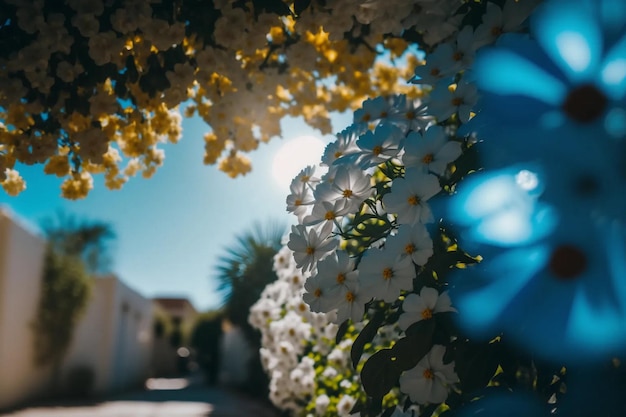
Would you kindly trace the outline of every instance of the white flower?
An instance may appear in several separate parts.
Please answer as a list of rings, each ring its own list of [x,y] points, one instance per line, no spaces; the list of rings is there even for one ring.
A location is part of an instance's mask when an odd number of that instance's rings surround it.
[[[321,394],[315,398],[315,410],[318,415],[324,415],[330,403],[330,398],[325,394]]]
[[[297,267],[301,268],[305,272],[314,268],[317,262],[323,258],[337,247],[338,243],[336,239],[329,238],[330,230],[327,231],[323,230],[318,234],[317,230],[313,228],[307,231],[306,227],[302,225],[292,226],[292,230],[289,236],[289,240],[288,247],[294,251],[294,257]]]
[[[311,214],[303,218],[302,223],[307,226],[315,225],[324,222],[332,224],[335,223],[344,216],[350,212],[349,208],[350,208],[349,202],[343,199],[341,200],[337,200],[333,202],[323,201],[317,201],[314,205]]]
[[[411,132],[405,142],[405,152],[402,158],[405,167],[414,167],[422,169],[425,172],[431,172],[439,176],[443,175],[448,165],[459,157],[462,152],[460,143],[455,141],[448,141],[448,137],[445,132],[444,128],[440,126],[432,126],[422,134],[418,132]]]
[[[434,218],[429,206],[426,203],[429,199],[438,193],[441,189],[439,182],[436,176],[430,174],[426,174],[415,168],[410,168],[406,170],[404,178],[399,178],[394,180],[391,188],[391,192],[383,197],[383,203],[388,213],[394,213],[398,216],[397,220],[399,224],[414,224],[418,222],[425,223],[433,222]]]
[[[365,309],[365,304],[371,299],[360,290],[358,282],[346,282],[346,290],[337,309],[337,316],[334,322],[341,323],[350,318],[354,322],[358,322],[362,321]]]
[[[356,403],[356,399],[349,395],[343,395],[339,401],[337,405],[337,411],[339,417],[344,417],[350,416],[350,412]]]
[[[425,357],[421,359],[415,367],[403,373],[399,379],[401,391],[409,395],[411,400],[420,404],[427,404],[431,403],[438,404],[444,402],[448,395],[448,388],[450,384],[459,382],[459,378],[454,371],[454,363],[444,364],[443,359],[445,352],[445,347],[440,345],[435,345]]]
[[[451,300],[446,290],[440,295],[436,289],[428,287],[423,287],[419,295],[415,294],[408,294],[403,303],[402,308],[404,312],[399,319],[398,324],[402,330],[407,330],[410,325],[419,321],[430,319],[435,313],[450,312],[456,312],[457,310],[451,306]]]
[[[404,134],[401,129],[392,124],[386,123],[380,123],[374,132],[368,131],[357,140],[356,144],[362,150],[358,153],[359,157],[359,166],[364,169],[377,165],[397,156],[400,151],[404,138]]]
[[[401,225],[396,235],[388,237],[385,243],[385,250],[404,256],[409,255],[415,264],[422,266],[426,264],[428,260],[433,254],[433,242],[427,229],[422,223],[416,223],[413,225]]]
[[[351,211],[357,210],[363,201],[372,194],[372,189],[370,181],[371,177],[369,174],[365,174],[362,170],[355,167],[344,165],[338,167],[332,182],[323,182],[316,187],[314,194],[316,200],[329,201],[334,201],[339,199],[343,199],[347,200]]]
[[[344,156],[353,154],[360,149],[356,146],[356,141],[360,135],[364,133],[364,129],[354,125],[352,125],[336,135],[337,139],[336,141],[328,144],[325,149],[321,161],[321,165],[330,166]]]
[[[296,215],[300,221],[303,219],[307,212],[307,207],[315,202],[312,193],[308,187],[291,187],[291,193],[286,197],[287,211]]]
[[[426,64],[416,67],[414,77],[409,80],[412,84],[428,84],[433,85],[443,79],[450,79],[458,70],[458,65],[454,58],[455,51],[450,43],[444,43],[437,46],[433,52],[427,56]]]
[[[461,80],[452,91],[448,88],[447,83],[441,83],[436,86],[430,96],[430,100],[429,110],[440,122],[447,119],[456,113],[459,119],[462,123],[466,123],[470,118],[471,112],[477,100],[478,96],[476,85]]]
[[[411,290],[413,287],[413,280],[416,276],[415,267],[410,257],[400,257],[393,253],[388,251],[371,249],[365,253],[358,266],[359,274],[359,281],[365,294],[369,297],[373,297],[384,300],[386,302],[392,302],[396,300],[402,290]]]

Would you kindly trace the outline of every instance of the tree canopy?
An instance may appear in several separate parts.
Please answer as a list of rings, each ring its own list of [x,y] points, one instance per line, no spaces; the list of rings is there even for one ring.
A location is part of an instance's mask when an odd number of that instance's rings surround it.
[[[329,112],[355,109],[368,96],[404,93],[419,96],[419,87],[405,84],[418,60],[410,53],[400,66],[395,61],[412,44],[427,48],[452,33],[467,10],[460,1],[440,1],[434,13],[421,13],[420,2],[391,1],[287,0],[175,0],[152,1],[134,0],[69,0],[58,2],[7,0],[0,10],[0,181],[7,194],[17,195],[27,186],[19,173],[20,164],[41,164],[45,173],[64,178],[61,188],[64,198],[84,198],[93,187],[93,175],[102,174],[109,189],[118,189],[137,173],[149,178],[164,161],[163,143],[181,140],[181,105],[184,116],[199,116],[208,124],[204,140],[204,164],[216,164],[231,177],[250,172],[250,162],[243,154],[281,134],[280,120],[287,116],[302,116],[309,125],[330,134]]]

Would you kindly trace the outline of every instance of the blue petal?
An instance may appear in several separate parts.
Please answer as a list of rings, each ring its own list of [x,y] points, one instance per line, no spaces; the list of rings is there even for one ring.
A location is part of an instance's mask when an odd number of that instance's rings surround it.
[[[625,36],[617,43],[616,43],[606,55],[600,71],[600,77],[604,87],[604,92],[615,100],[619,100],[623,98],[626,93],[626,36]]]
[[[533,33],[546,52],[573,82],[579,82],[585,80],[591,80],[599,65],[603,48],[603,39],[601,31],[592,14],[584,7],[578,7],[566,1],[553,1],[544,4],[542,8],[536,11],[533,23]]]
[[[552,105],[557,106],[561,104],[567,92],[565,85],[558,79],[551,75],[536,64],[517,54],[508,50],[499,48],[491,48],[479,53],[474,64],[474,71],[477,84],[480,89],[499,95],[518,95],[527,96]]]
[[[503,314],[520,292],[546,263],[548,254],[546,246],[507,250],[491,259],[487,259],[479,266],[459,272],[457,277],[452,282],[451,296],[459,311],[458,319],[462,327],[469,333],[478,337],[485,336],[493,336],[500,326]]]

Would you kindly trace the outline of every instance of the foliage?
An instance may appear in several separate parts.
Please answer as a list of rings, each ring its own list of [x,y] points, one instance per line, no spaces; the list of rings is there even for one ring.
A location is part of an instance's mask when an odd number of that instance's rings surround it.
[[[231,178],[250,171],[250,161],[242,155],[281,133],[280,120],[286,116],[302,116],[307,123],[329,134],[329,111],[355,108],[366,96],[402,91],[415,95],[419,89],[401,84],[418,60],[409,54],[405,69],[376,60],[386,52],[393,60],[403,55],[410,41],[420,40],[425,47],[448,35],[462,17],[459,1],[441,2],[442,14],[414,18],[412,4],[397,0],[393,4],[325,1],[195,0],[147,2],[138,0],[45,2],[41,0],[31,2],[7,0],[1,12],[0,95],[0,179],[6,192],[15,196],[26,188],[19,172],[19,164],[45,164],[44,173],[64,178],[61,195],[71,199],[84,198],[93,187],[93,174],[103,174],[107,188],[118,189],[133,175],[151,176],[164,161],[163,142],[177,143],[181,137],[180,105],[187,105],[184,114],[201,116],[211,128],[205,135],[205,164],[218,164]]]
[[[272,260],[279,248],[285,227],[276,222],[270,221],[264,224],[256,223],[251,230],[236,237],[233,245],[226,248],[225,253],[218,259],[217,276],[219,283],[218,291],[224,294],[222,312],[235,325],[247,327],[248,310],[258,299],[264,287],[275,278],[272,269]]]
[[[264,370],[270,378],[270,399],[277,408],[301,416],[347,416],[358,401],[365,402],[366,396],[361,386],[359,372],[363,364],[360,360],[360,354],[368,356],[374,353],[374,346],[389,346],[397,329],[392,326],[379,328],[381,321],[378,313],[373,313],[365,322],[347,326],[341,331],[343,340],[335,340],[340,327],[332,323],[333,314],[313,313],[302,300],[304,281],[310,274],[296,267],[288,249],[284,246],[274,259],[274,269],[278,280],[267,285],[260,298],[250,310],[249,322],[262,333],[261,357]],[[361,342],[359,358],[350,357],[351,347],[360,331],[362,335],[369,331],[365,329],[375,329],[366,342],[359,336]],[[395,391],[385,397],[385,405],[395,406],[402,397]]]
[[[32,325],[35,336],[35,363],[40,366],[49,365],[58,366],[70,345],[76,324],[85,310],[90,296],[91,282],[83,263],[80,259],[74,256],[58,252],[49,246],[46,253],[41,292],[36,318]]]
[[[76,218],[72,216],[66,216],[59,212],[56,220],[50,219],[44,221],[42,227],[49,243],[59,252],[64,254],[81,258],[90,273],[99,273],[106,272],[110,265],[110,259],[108,255],[108,249],[106,241],[116,238],[111,225],[105,222],[95,221],[85,221],[77,222]]]

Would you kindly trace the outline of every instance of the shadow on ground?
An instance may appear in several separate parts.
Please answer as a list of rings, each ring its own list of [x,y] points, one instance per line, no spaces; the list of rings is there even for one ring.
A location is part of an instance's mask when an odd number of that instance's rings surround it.
[[[219,387],[213,387],[207,386],[194,379],[166,379],[149,381],[147,386],[153,388],[125,393],[93,401],[55,402],[49,402],[17,410],[0,415],[4,417],[187,417],[277,417],[278,413],[268,404],[235,391]]]

